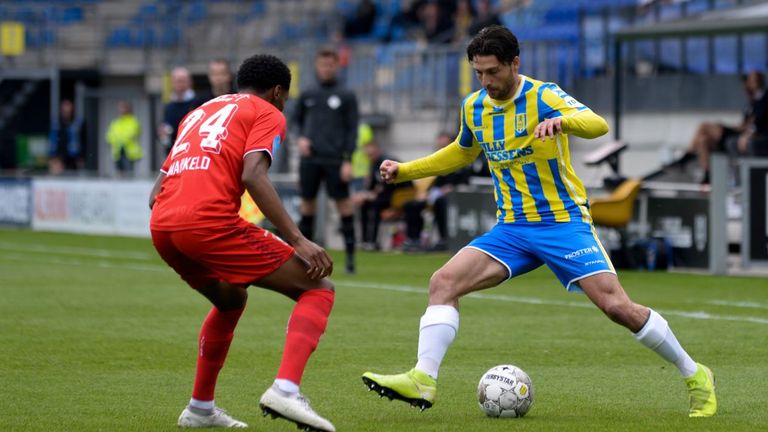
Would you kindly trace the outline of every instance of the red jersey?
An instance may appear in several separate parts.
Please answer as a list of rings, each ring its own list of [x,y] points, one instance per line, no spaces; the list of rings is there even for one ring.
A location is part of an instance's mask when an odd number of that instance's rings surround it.
[[[271,159],[274,146],[278,146],[285,136],[285,118],[279,110],[258,96],[243,94],[231,94],[217,97],[191,112],[181,121],[176,141],[160,171],[166,175],[152,211],[150,226],[152,230],[175,231],[237,223],[239,219],[238,213],[244,189],[241,179],[245,155],[260,151],[267,152]]]

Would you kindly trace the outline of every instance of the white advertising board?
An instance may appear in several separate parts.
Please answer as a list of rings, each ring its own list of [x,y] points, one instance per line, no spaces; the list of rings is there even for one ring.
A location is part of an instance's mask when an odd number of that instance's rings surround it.
[[[35,178],[32,183],[33,201],[32,228],[38,230],[57,231],[96,234],[107,234],[137,236],[150,236],[149,227],[150,211],[148,207],[148,199],[153,182],[141,180],[65,179]]]

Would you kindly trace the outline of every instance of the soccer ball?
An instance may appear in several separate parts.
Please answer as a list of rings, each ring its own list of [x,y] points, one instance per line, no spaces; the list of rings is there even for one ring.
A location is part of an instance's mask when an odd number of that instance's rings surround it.
[[[522,417],[528,412],[533,402],[533,387],[529,376],[521,369],[513,365],[499,365],[490,369],[481,377],[477,391],[478,402],[482,411],[489,417]]]

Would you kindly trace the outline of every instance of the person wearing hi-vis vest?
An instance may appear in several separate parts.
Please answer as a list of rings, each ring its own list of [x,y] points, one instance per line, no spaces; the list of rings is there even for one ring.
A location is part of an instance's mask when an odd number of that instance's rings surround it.
[[[112,149],[112,154],[119,175],[129,175],[133,173],[133,167],[134,163],[143,157],[143,150],[139,142],[141,127],[139,122],[133,113],[131,104],[127,101],[122,100],[118,102],[118,109],[119,115],[111,122],[106,135],[106,138]]]

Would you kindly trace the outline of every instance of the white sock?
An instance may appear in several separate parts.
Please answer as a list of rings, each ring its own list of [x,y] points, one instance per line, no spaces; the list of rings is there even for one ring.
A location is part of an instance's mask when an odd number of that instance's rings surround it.
[[[655,352],[663,358],[677,367],[683,377],[691,377],[697,370],[698,366],[682,347],[668,325],[667,321],[656,312],[650,308],[650,314],[647,321],[640,331],[634,334],[634,337],[641,343]]]
[[[456,336],[459,326],[459,313],[457,309],[448,305],[435,305],[428,306],[420,322],[420,332],[418,346],[418,361],[415,367],[437,380],[440,365],[450,345]]]
[[[209,401],[203,401],[192,398],[191,397],[189,404],[190,407],[200,410],[205,411],[212,411],[214,408],[214,402],[213,400]]]
[[[299,385],[289,380],[285,379],[275,379],[274,384],[282,391],[289,394],[294,394],[299,392]]]

